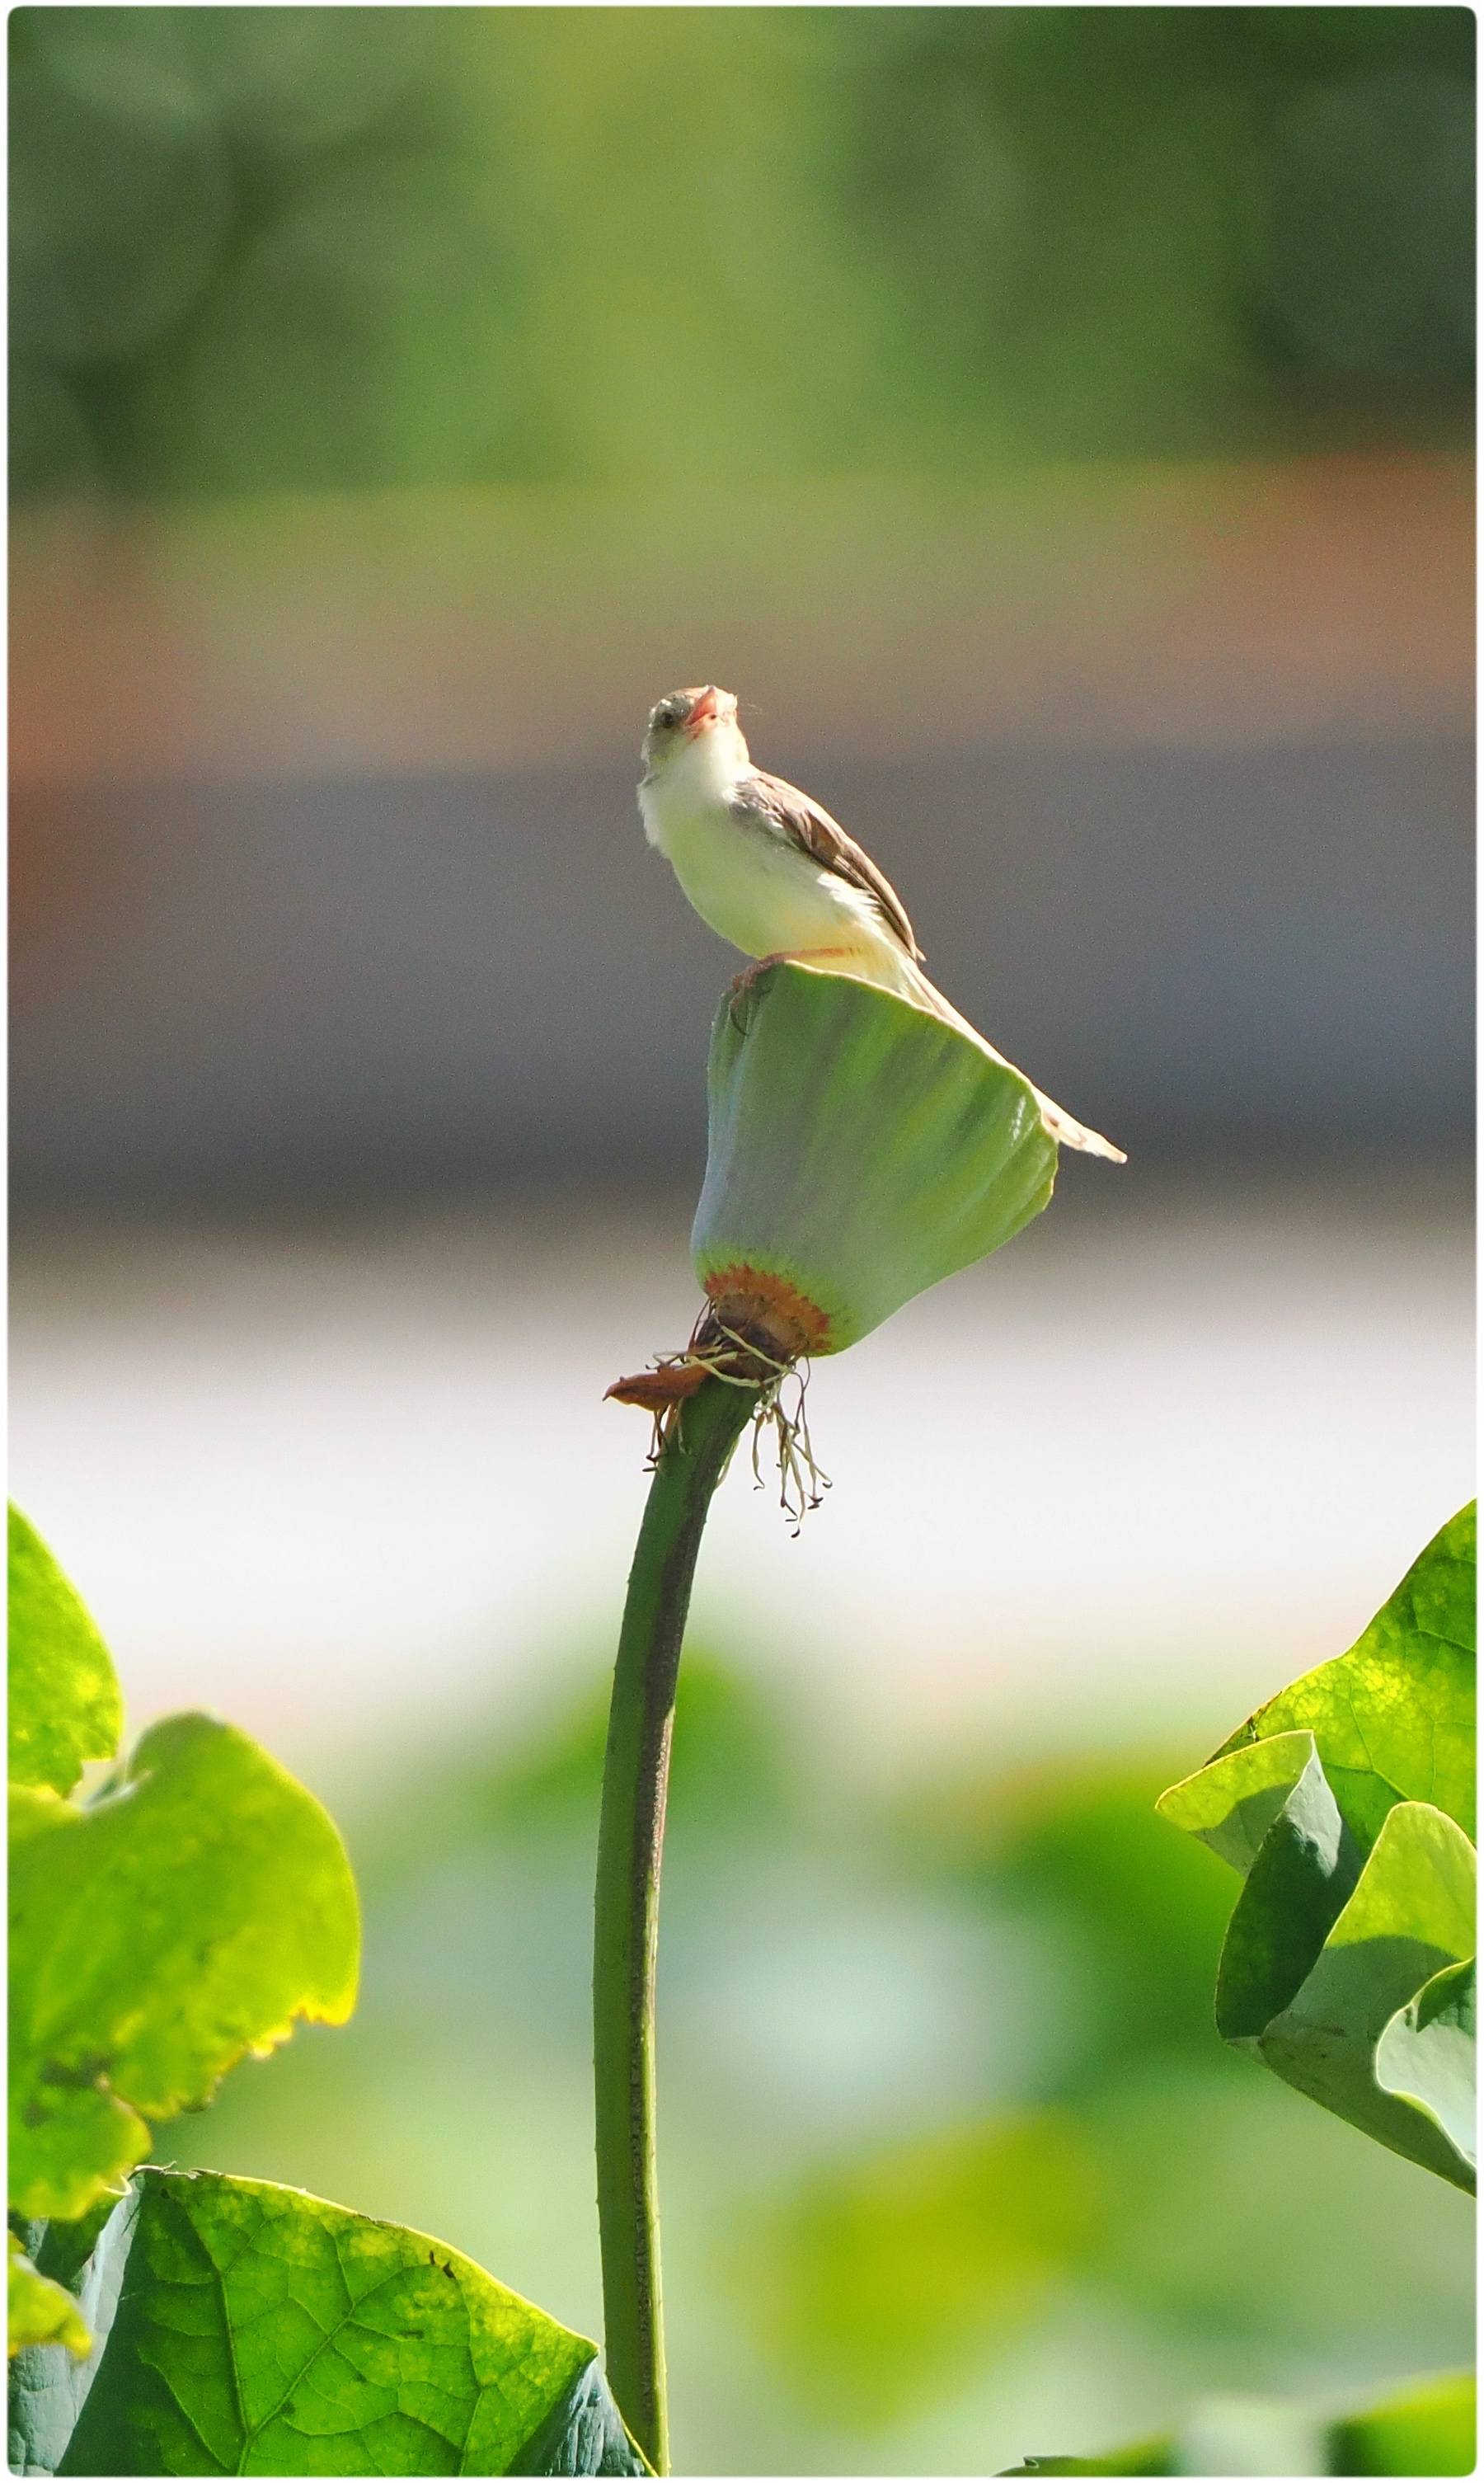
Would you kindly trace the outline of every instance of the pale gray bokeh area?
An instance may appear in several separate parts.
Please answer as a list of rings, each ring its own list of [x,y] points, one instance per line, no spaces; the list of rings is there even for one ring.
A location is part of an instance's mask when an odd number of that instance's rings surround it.
[[[937,1289],[809,1382],[813,1443],[835,1486],[796,1538],[740,1459],[719,1499],[703,1554],[697,1615],[746,1660],[808,1684],[840,1734],[885,1756],[976,1729],[997,1746],[1190,1732],[1196,1746],[1301,1669],[1347,1646],[1421,1544],[1471,1487],[1471,1259],[1466,1188],[1446,1171],[1386,1161],[1326,1176],[1235,1167],[1153,1175],[1073,1161],[1049,1212],[996,1258]],[[118,1658],[135,1724],[179,1704],[219,1707],[305,1766],[446,1730],[450,1720],[612,1636],[645,1486],[646,1417],[600,1401],[609,1380],[685,1340],[697,1300],[685,1255],[689,1197],[672,1187],[640,1200],[537,1189],[485,1204],[187,1228],[163,1222],[27,1227],[14,1253],[13,1487],[84,1587]]]

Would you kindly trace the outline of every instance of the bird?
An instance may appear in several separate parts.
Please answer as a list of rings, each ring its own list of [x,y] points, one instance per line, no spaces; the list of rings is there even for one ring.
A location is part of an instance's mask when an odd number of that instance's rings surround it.
[[[736,980],[740,989],[773,964],[800,961],[880,986],[954,1028],[1000,1065],[1012,1066],[932,983],[903,902],[879,868],[826,810],[799,788],[755,766],[737,718],[737,697],[714,684],[671,691],[651,708],[643,745],[639,804],[647,840],[668,859],[692,907],[714,931],[755,962]],[[1125,1153],[1032,1086],[1046,1129],[1058,1142],[1115,1162],[1126,1161]]]

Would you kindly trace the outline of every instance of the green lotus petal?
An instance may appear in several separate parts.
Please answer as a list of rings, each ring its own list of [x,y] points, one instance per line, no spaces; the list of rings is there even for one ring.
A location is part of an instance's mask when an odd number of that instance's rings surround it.
[[[1433,2109],[1380,2083],[1376,2052],[1391,2023],[1443,1969],[1466,1961],[1474,1950],[1474,1852],[1455,1823],[1433,1805],[1406,1802],[1390,1811],[1354,1889],[1301,1988],[1252,2046],[1285,2080],[1390,2148],[1466,2189],[1473,2188],[1473,2172]]]
[[[1388,2023],[1377,2045],[1375,2072],[1378,2086],[1430,2112],[1466,2164],[1476,2166],[1476,1968],[1471,1958],[1467,1963],[1443,1969]]]
[[[851,978],[787,963],[762,975],[737,1001],[724,999],[713,1028],[708,1073],[709,1133],[707,1168],[691,1241],[696,1270],[708,1291],[736,1268],[755,1271],[793,1289],[825,1323],[812,1350],[836,1352],[857,1342],[915,1295],[999,1247],[1047,1204],[1058,1152],[1044,1126],[1034,1091],[1019,1071],[994,1061],[966,1036],[897,997]]]
[[[1217,1758],[1253,1742],[1300,1729],[1312,1730],[1331,1786],[1354,1835],[1368,1849],[1391,1806],[1402,1799],[1428,1802],[1446,1812],[1471,1839],[1475,1829],[1475,1508],[1471,1503],[1439,1532],[1352,1649],[1303,1677],[1258,1711],[1215,1754]]]
[[[85,2356],[90,2350],[91,2336],[74,2299],[63,2286],[39,2274],[14,2232],[8,2234],[9,2256],[8,2289],[8,2347],[12,2355],[26,2347],[48,2345],[66,2348],[73,2356]]]
[[[11,2202],[24,2215],[76,2218],[148,2149],[146,2123],[204,2100],[223,2072],[245,2052],[282,2041],[300,2015],[340,2023],[354,2005],[358,1947],[357,1895],[337,1831],[314,1799],[245,1735],[203,1716],[179,1716],[144,1735],[116,1788],[84,1810],[47,1791],[13,1788],[11,1875]]]
[[[124,2283],[94,2383],[58,2471],[82,2475],[259,2473],[273,2476],[541,2472],[640,2474],[646,2471],[596,2369],[596,2349],[442,2243],[278,2185],[206,2173],[173,2176],[150,2168],[136,2178],[140,2197]]]
[[[69,1794],[88,1761],[115,1755],[122,1729],[122,1700],[111,1660],[90,1615],[34,1530],[13,1505],[8,1523],[9,1696],[9,1775],[12,1781]]]
[[[1313,1734],[1307,1730],[1282,1734],[1233,1750],[1164,1792],[1155,1804],[1158,1813],[1206,1843],[1214,1854],[1245,1876],[1255,1862],[1270,1828],[1316,1753]]]

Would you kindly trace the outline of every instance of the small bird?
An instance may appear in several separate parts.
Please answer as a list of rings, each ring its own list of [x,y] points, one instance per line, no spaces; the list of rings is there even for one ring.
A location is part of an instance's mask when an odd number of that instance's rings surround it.
[[[690,903],[711,928],[756,962],[738,981],[744,984],[768,965],[787,961],[823,966],[890,991],[967,1035],[997,1063],[1004,1057],[943,998],[921,970],[922,955],[904,907],[886,876],[827,812],[800,789],[755,767],[738,724],[736,697],[713,684],[671,692],[652,708],[643,746],[639,802],[647,838],[669,860]],[[1048,1134],[1060,1142],[1121,1163],[1125,1154],[1034,1088]]]

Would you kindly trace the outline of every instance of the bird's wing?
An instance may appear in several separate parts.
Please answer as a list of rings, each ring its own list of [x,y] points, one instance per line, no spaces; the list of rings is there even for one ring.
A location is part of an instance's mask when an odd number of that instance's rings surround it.
[[[913,959],[921,958],[911,922],[897,894],[877,866],[824,809],[792,785],[755,768],[738,784],[729,806],[745,818],[760,820],[787,838],[803,854],[868,894],[878,906],[888,926]]]

